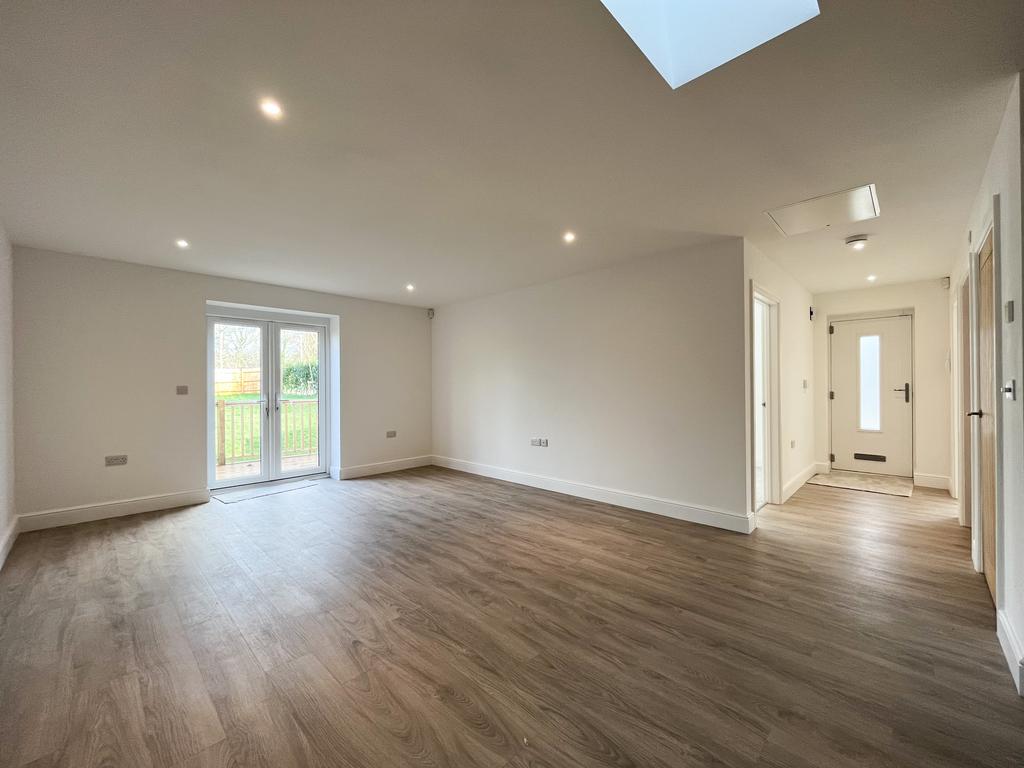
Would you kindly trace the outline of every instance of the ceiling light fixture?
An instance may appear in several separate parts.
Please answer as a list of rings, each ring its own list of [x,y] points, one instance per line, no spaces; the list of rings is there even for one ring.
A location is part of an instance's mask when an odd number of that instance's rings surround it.
[[[190,244],[187,240],[183,239],[176,239],[175,244],[179,249],[184,250],[189,248]]]
[[[415,291],[415,285],[411,283],[408,283],[405,287],[406,291],[411,293]]]
[[[576,235],[573,231],[568,231],[563,234],[563,239],[565,243],[570,244],[576,241]]]
[[[273,98],[267,97],[260,100],[259,107],[262,113],[269,119],[277,121],[283,118],[284,114],[281,105]]]
[[[867,247],[868,241],[868,235],[854,235],[846,239],[845,244],[850,248],[856,251],[862,251]]]
[[[874,282],[877,280],[877,276],[872,274],[872,275],[867,276],[867,278],[866,278],[868,282]]]

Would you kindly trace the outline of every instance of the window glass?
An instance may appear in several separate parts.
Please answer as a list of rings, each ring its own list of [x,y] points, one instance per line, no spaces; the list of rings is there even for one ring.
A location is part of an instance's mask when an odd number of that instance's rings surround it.
[[[859,363],[860,379],[859,426],[860,430],[881,431],[881,390],[880,367],[880,336],[860,336],[859,343]]]

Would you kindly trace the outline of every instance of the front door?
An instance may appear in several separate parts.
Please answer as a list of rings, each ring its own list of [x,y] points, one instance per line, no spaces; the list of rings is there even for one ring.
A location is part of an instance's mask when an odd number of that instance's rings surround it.
[[[837,469],[909,477],[913,476],[913,444],[912,317],[905,315],[881,318],[835,321],[830,326],[831,386],[830,398],[831,412],[832,467]]]

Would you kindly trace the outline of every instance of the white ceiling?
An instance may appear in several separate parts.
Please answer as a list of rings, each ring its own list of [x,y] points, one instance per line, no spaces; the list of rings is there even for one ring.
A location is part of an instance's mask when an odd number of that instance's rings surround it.
[[[598,0],[269,2],[257,0],[41,3],[0,0],[0,219],[18,244],[428,306],[552,279],[607,263],[704,241],[708,235],[746,235],[814,292],[863,286],[866,273],[878,273],[880,284],[941,276],[964,246],[963,231],[1009,92],[1011,73],[1024,68],[1024,4],[1019,0],[822,0],[821,17],[673,92]],[[783,239],[763,210],[866,183],[877,183],[883,216],[865,226]],[[263,94],[278,97],[287,113],[278,125],[264,120],[255,105]],[[856,229],[873,235],[869,251],[854,255],[841,242]],[[566,228],[580,235],[572,247],[560,240]],[[188,252],[173,247],[180,236],[194,243]]]

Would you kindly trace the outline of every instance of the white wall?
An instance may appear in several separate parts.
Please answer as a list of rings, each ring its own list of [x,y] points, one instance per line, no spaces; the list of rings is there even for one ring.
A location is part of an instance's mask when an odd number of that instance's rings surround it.
[[[13,340],[12,336],[13,320],[12,269],[11,248],[2,224],[0,224],[0,566],[1,568],[14,538],[14,466],[13,377]]]
[[[18,248],[14,248],[16,505],[19,515],[167,494],[189,494],[206,488],[206,300],[214,300],[341,316],[341,384],[342,466],[348,468],[429,455],[431,447],[430,400],[431,328],[426,310],[117,262]],[[104,468],[103,456],[114,453],[129,454],[126,467]],[[176,384],[189,384],[191,395],[176,396]],[[398,430],[397,439],[384,439],[388,428]]]
[[[815,443],[813,383],[814,379],[813,336],[814,325],[808,316],[813,297],[798,281],[762,254],[754,245],[745,242],[745,265],[748,279],[779,302],[779,400],[781,439],[782,496],[785,501],[815,473]]]
[[[814,297],[816,316],[814,327],[816,457],[818,462],[827,464],[829,459],[829,422],[828,415],[829,359],[828,326],[830,316],[886,310],[914,309],[914,474],[916,484],[948,489],[951,470],[950,421],[949,304],[950,294],[939,279],[925,282],[879,286],[859,290],[820,294]]]
[[[968,230],[975,249],[981,246],[994,218],[993,196],[998,194],[1000,227],[997,248],[1001,289],[998,329],[1001,337],[1001,361],[997,382],[1016,379],[1018,390],[1024,385],[1024,280],[1022,273],[1022,118],[1021,79],[1018,75],[1011,86],[1006,111],[968,223]],[[1022,685],[1024,657],[1024,395],[1019,394],[1016,401],[998,400],[999,448],[1002,469],[998,503],[1002,512],[1002,528],[996,532],[1001,568],[997,586],[999,635],[1019,689]],[[958,285],[968,270],[966,231],[964,254],[952,267],[954,285]],[[1015,306],[1015,322],[1006,324],[1002,306],[1012,300]]]
[[[622,264],[545,284],[438,308],[433,331],[434,452],[445,465],[740,530],[748,530],[745,401],[744,253],[741,239],[730,239],[715,244]],[[530,437],[549,438],[548,448],[530,447]]]

